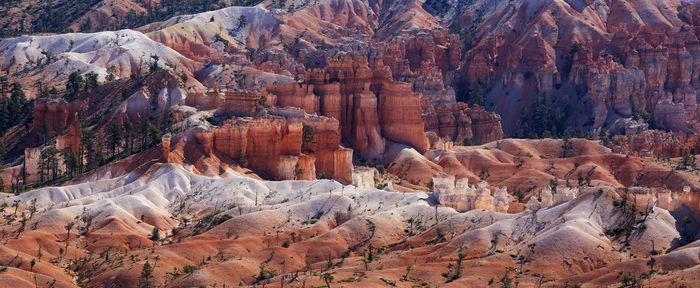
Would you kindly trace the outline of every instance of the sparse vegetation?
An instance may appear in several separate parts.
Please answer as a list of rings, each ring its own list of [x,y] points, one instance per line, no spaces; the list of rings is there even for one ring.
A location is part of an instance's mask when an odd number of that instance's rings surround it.
[[[456,260],[454,265],[450,264],[448,266],[448,272],[446,272],[442,273],[442,275],[445,279],[445,283],[449,283],[458,279],[462,276],[462,269],[463,271],[462,263],[465,258],[466,258],[466,254],[459,252]]]

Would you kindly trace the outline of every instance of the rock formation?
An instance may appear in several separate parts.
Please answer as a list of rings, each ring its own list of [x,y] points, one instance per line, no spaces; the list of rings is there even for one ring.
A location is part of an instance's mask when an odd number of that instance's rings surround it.
[[[439,203],[446,206],[453,208],[459,212],[463,212],[475,209],[480,209],[505,213],[509,210],[509,196],[505,187],[502,188],[492,187],[485,183],[479,183],[475,186],[468,185],[468,178],[461,178],[455,183],[455,176],[443,173],[433,175],[433,192]]]
[[[371,67],[375,67],[383,65],[387,66],[391,69],[393,79],[403,82],[412,83],[414,92],[422,94],[423,98],[427,101],[423,108],[445,104],[455,103],[455,92],[449,85],[445,85],[446,81],[451,81],[450,76],[459,63],[463,43],[454,35],[449,34],[446,30],[440,27],[410,33],[401,33],[390,40],[378,42],[370,48],[369,62]]]
[[[577,188],[571,187],[560,187],[562,188],[557,188],[557,189],[553,195],[553,203],[551,204],[557,204],[572,200],[576,198],[578,194],[579,193]]]
[[[504,118],[507,130],[511,131],[520,117],[518,113],[530,103],[538,92],[544,91],[557,98],[568,97],[577,103],[569,119],[574,125],[596,128],[608,125],[620,117],[628,117],[641,110],[657,114],[660,127],[675,130],[683,129],[685,124],[697,122],[697,92],[700,82],[696,76],[700,73],[697,23],[687,16],[697,12],[697,5],[679,1],[629,3],[625,2],[593,3],[562,3],[554,4],[550,1],[513,1],[487,5],[478,2],[463,4],[467,10],[480,11],[477,15],[457,17],[445,14],[462,33],[471,31],[470,26],[476,26],[474,38],[468,44],[462,72],[465,78],[462,92],[472,83],[478,82],[493,88],[486,98]],[[587,21],[591,17],[597,18],[594,24]],[[590,115],[593,119],[581,119]]]
[[[412,93],[410,85],[394,81],[391,77],[391,71],[384,65],[372,70],[367,66],[366,58],[354,57],[337,57],[324,69],[313,69],[305,75],[304,82],[269,86],[267,91],[275,101],[272,105],[281,106],[292,106],[301,108],[308,113],[317,113],[321,115],[338,119],[341,129],[342,141],[347,143],[366,159],[382,159],[386,140],[408,145],[424,152],[428,147],[428,141],[425,136],[423,122],[420,118],[420,107],[419,96]]]
[[[637,156],[661,158],[670,157],[680,157],[686,152],[693,150],[700,151],[700,139],[698,135],[678,132],[669,132],[657,130],[630,131],[628,128],[626,135],[617,135],[612,138],[611,146],[614,152]]]
[[[196,141],[198,148],[202,150],[205,157],[212,157],[219,152],[241,166],[248,167],[271,179],[282,180],[294,179],[305,180],[315,179],[318,174],[322,173],[328,177],[351,183],[352,179],[352,150],[340,146],[339,128],[337,120],[330,118],[305,114],[303,110],[293,108],[273,109],[268,110],[268,116],[252,118],[248,117],[235,117],[224,121],[220,126],[207,129],[198,128],[190,141]]]
[[[161,161],[167,164],[170,160],[170,145],[172,137],[170,134],[167,134],[162,137],[161,148],[162,153],[161,157]]]
[[[352,172],[352,184],[359,188],[367,189],[371,189],[375,188],[375,178],[379,172],[375,168],[363,167],[357,167]]]
[[[39,166],[40,158],[41,151],[37,148],[25,148],[23,168],[24,176],[24,182],[28,184],[35,183],[39,182],[40,180]]]
[[[470,107],[465,103],[456,103],[439,105],[435,108],[430,107],[424,112],[423,117],[426,124],[426,131],[433,132],[440,136],[444,142],[452,141],[456,143],[463,144],[465,137],[475,144],[481,144],[502,139],[503,137],[503,132],[501,128],[500,116],[495,113],[489,112],[477,105]]]
[[[535,197],[534,194],[527,203],[526,208],[531,211],[546,208],[552,206],[554,203],[553,196],[551,192],[551,186],[546,186],[539,192],[539,197]]]
[[[578,189],[570,187],[561,187],[557,188],[554,194],[552,194],[552,189],[548,184],[540,191],[539,195],[539,199],[533,195],[527,203],[526,206],[528,210],[535,210],[547,208],[553,205],[559,204],[576,198],[578,194]]]
[[[624,281],[643,279],[649,287],[698,286],[699,249],[696,229],[700,205],[700,175],[653,158],[677,157],[698,146],[697,91],[700,87],[700,4],[690,1],[427,0],[423,1],[326,0],[322,1],[264,1],[253,7],[232,7],[191,15],[181,15],[132,29],[111,32],[24,36],[0,41],[0,74],[23,84],[31,99],[50,84],[59,90],[72,71],[97,72],[100,86],[85,85],[75,101],[37,100],[33,126],[14,125],[0,140],[9,147],[8,166],[0,175],[6,184],[38,180],[41,151],[54,145],[61,150],[79,153],[83,128],[103,142],[113,123],[139,124],[140,152],[129,155],[134,145],[119,142],[109,163],[76,177],[60,176],[61,187],[35,187],[18,195],[0,197],[3,209],[0,275],[5,286],[136,287],[148,281],[153,286],[194,287],[231,285],[256,286],[287,281],[289,285],[330,286],[328,277],[292,272],[331,266],[327,272],[348,286],[411,285],[485,287],[516,276],[520,286],[618,286]],[[601,139],[501,139],[519,123],[555,125],[557,137],[570,125],[593,138],[613,129],[622,135]],[[105,0],[81,21],[124,14],[131,0]],[[352,167],[353,161],[383,163],[387,170]],[[376,248],[386,252],[369,263],[360,257]],[[634,216],[619,206],[623,197],[638,208]],[[10,1],[9,13],[18,14],[15,4],[38,1]],[[52,6],[64,7],[67,0],[54,0]],[[157,9],[174,1],[156,1]],[[223,0],[203,8],[233,3]],[[466,269],[452,269],[455,259]],[[670,131],[648,131],[653,126]],[[545,185],[559,181],[556,189]]]
[[[658,207],[670,211],[676,211],[680,209],[687,208],[697,212],[700,211],[700,200],[696,193],[692,193],[690,187],[687,186],[680,190],[674,190],[635,186],[627,189],[622,187],[617,189],[617,193],[622,197],[627,197],[627,200],[636,206],[639,211],[648,211],[655,207]]]
[[[260,105],[262,94],[251,91],[233,91],[219,88],[216,86],[206,93],[198,92],[192,92],[188,93],[185,103],[189,106],[202,110],[209,110],[216,109],[215,115],[220,116],[252,116]]]
[[[82,141],[82,131],[80,126],[80,122],[78,116],[78,112],[72,112],[72,113],[67,122],[67,126],[64,130],[64,133],[57,135],[56,140],[56,148],[60,151],[75,153],[80,153],[81,149]]]
[[[53,137],[57,135],[62,135],[70,126],[74,125],[73,122],[78,120],[74,116],[78,111],[74,109],[72,104],[62,99],[53,99],[43,98],[35,101],[34,104],[32,131],[44,137],[49,138]]]

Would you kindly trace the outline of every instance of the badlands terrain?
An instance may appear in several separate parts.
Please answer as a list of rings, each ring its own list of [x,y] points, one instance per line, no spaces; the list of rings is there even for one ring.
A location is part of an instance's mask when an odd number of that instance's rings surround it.
[[[0,0],[0,249],[0,287],[11,287],[699,287],[700,282],[700,177],[696,154],[700,151],[698,96],[700,84],[700,5],[697,1],[625,0],[432,0],[140,1],[132,0],[57,1]]]

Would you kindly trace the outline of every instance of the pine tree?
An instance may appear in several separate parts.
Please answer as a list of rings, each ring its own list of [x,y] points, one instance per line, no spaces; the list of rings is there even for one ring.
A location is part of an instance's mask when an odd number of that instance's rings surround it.
[[[154,268],[152,267],[148,261],[146,261],[142,268],[142,271],[139,280],[139,288],[147,288],[154,287],[153,282],[152,284],[153,272]]]
[[[42,181],[51,181],[55,179],[58,175],[58,155],[59,151],[53,146],[50,146],[42,151],[41,150],[39,165],[41,176]]]
[[[689,151],[687,149],[685,152],[684,150],[682,157],[681,168],[686,169],[690,166],[692,161],[691,158],[692,157]]]
[[[481,85],[477,80],[470,85],[468,93],[469,94],[468,101],[469,104],[474,104],[482,106],[484,105],[484,99],[483,90]]]
[[[114,157],[118,151],[118,147],[121,140],[123,136],[122,129],[121,125],[115,122],[112,122],[110,126],[109,133],[110,137],[109,138],[110,147],[112,155],[112,157]]]
[[[85,87],[84,85],[85,91],[88,91],[92,89],[97,87],[99,83],[98,82],[98,74],[94,72],[90,72],[86,74],[85,81]]]
[[[131,121],[127,120],[125,120],[124,125],[124,134],[127,146],[128,152],[129,155],[133,153],[133,140],[135,137],[134,132],[134,127]]]
[[[0,98],[4,97],[7,92],[8,92],[9,84],[7,76],[0,76]]]
[[[7,152],[7,149],[5,145],[0,140],[0,166],[3,162],[3,160]]]
[[[76,176],[78,175],[78,171],[79,161],[77,153],[67,150],[63,152],[64,156],[64,160],[67,172],[67,174],[71,177]]]
[[[147,118],[140,122],[139,128],[138,130],[138,134],[141,140],[141,145],[140,150],[143,151],[147,149],[148,142],[148,138],[147,136],[149,129],[150,125],[151,127],[150,120]]]
[[[316,143],[315,133],[313,127],[305,123],[303,123],[302,136],[302,143],[305,149],[306,150],[312,152],[311,145]]]
[[[551,103],[547,93],[542,92],[537,95],[534,103],[533,116],[535,132],[538,136],[543,136],[548,130],[551,134],[551,130],[554,124],[552,120],[553,117]]]
[[[609,142],[609,139],[607,134],[605,130],[601,127],[598,135],[600,142],[603,146],[608,146]]]
[[[65,95],[66,100],[71,101],[75,99],[80,93],[83,89],[85,81],[78,71],[73,71],[69,76],[69,78],[66,84],[66,97]]]
[[[148,142],[147,146],[149,147],[159,142],[161,135],[161,129],[160,129],[154,124],[150,124],[148,127],[147,134],[148,138]],[[156,121],[157,125],[158,121]]]
[[[238,27],[239,30],[247,25],[247,16],[245,15],[241,15],[238,20],[239,20]]]
[[[158,71],[162,69],[161,68],[158,63],[160,58],[158,55],[152,55],[151,58],[151,62],[149,65],[149,73],[153,73]]]
[[[155,226],[154,225],[150,239],[152,241],[156,242],[160,240],[160,235],[159,228]]]
[[[91,130],[87,128],[82,128],[82,150],[85,152],[87,160],[87,170],[91,170],[97,167],[99,165],[96,161],[95,133]]]
[[[573,144],[570,139],[569,136],[568,130],[564,133],[563,137],[562,152],[562,158],[568,158],[574,156],[573,149]]]

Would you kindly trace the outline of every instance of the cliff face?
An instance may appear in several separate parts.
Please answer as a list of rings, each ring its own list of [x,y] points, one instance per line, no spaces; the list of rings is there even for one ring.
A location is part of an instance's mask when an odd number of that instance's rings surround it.
[[[437,28],[418,31],[414,33],[406,33],[396,36],[389,40],[375,43],[370,47],[369,58],[370,67],[374,67],[384,65],[389,67],[392,72],[393,79],[411,84],[414,92],[419,93],[432,105],[455,102],[454,90],[450,87],[451,79],[454,75],[454,70],[460,65],[461,53],[463,46],[458,36],[449,34],[445,29]]]
[[[322,176],[351,183],[353,149],[344,148],[340,144],[339,124],[337,120],[321,116],[311,116],[296,108],[271,108],[266,116],[253,118],[249,117],[241,118],[236,117],[226,120],[220,126],[209,128],[199,128],[190,133],[173,139],[174,144],[163,145],[163,158],[195,165],[199,171],[214,171],[218,176],[217,168],[224,169],[230,165],[236,165],[249,168],[265,178],[277,180],[312,180]],[[210,167],[216,164],[220,167]],[[201,172],[205,174],[212,172]]]
[[[660,158],[669,157],[673,158],[678,157],[682,157],[683,153],[693,150],[700,151],[700,139],[697,135],[684,133],[659,131],[660,130],[650,130],[626,135],[617,135],[613,137],[612,148],[614,152],[628,154],[643,157],[653,157]]]
[[[445,104],[441,105],[436,108],[424,111],[423,118],[426,124],[426,131],[433,132],[440,136],[443,141],[451,141],[457,143],[463,143],[465,138],[471,140],[475,144],[481,144],[501,139],[503,138],[503,132],[501,128],[500,116],[495,113],[486,111],[484,108],[477,105],[470,107],[465,103],[457,102],[459,103]]]
[[[37,144],[51,138],[56,137],[55,147],[61,151],[68,151],[77,153],[80,149],[82,135],[80,123],[78,116],[78,111],[77,103],[69,103],[62,99],[44,99],[35,100],[33,115],[34,119],[31,129],[31,136],[26,139],[24,143],[27,147]]]
[[[389,67],[381,66],[373,70],[369,68],[365,57],[335,57],[326,69],[313,69],[306,74],[303,82],[269,86],[267,91],[276,106],[292,106],[301,108],[308,113],[315,113],[337,119],[340,124],[342,141],[348,144],[366,159],[381,159],[384,152],[386,140],[409,145],[423,152],[429,147],[424,132],[424,126],[420,114],[420,96],[411,92],[411,85],[393,81]]]
[[[441,205],[451,207],[460,212],[464,212],[475,209],[481,209],[503,213],[507,213],[509,206],[509,199],[506,187],[499,188],[490,186],[484,182],[469,186],[467,178],[458,179],[456,183],[454,175],[441,173],[433,175],[432,179],[433,183],[433,193]]]
[[[455,20],[455,29],[465,31],[469,25],[478,25],[462,63],[466,63],[459,72],[464,78],[462,92],[470,83],[479,82],[493,89],[487,93],[487,102],[493,103],[508,125],[506,130],[512,130],[519,117],[518,113],[528,106],[539,91],[544,91],[556,98],[569,97],[577,106],[567,120],[575,126],[597,128],[611,123],[620,117],[629,117],[638,110],[654,112],[660,128],[681,131],[684,126],[697,121],[697,91],[700,87],[700,52],[696,3],[677,1],[619,1],[574,3],[567,1],[512,1],[483,8],[479,15],[463,15]]]
[[[63,133],[69,126],[69,122],[76,111],[71,104],[62,99],[44,99],[35,100],[34,105],[32,129],[35,133],[48,133],[47,137],[49,138]]]
[[[524,109],[529,108],[538,92],[545,92],[555,99],[569,98],[572,107],[563,120],[569,126],[597,129],[643,109],[655,113],[660,129],[682,130],[685,125],[697,123],[697,91],[700,87],[700,57],[698,5],[691,1],[485,1],[373,1],[339,0],[316,3],[296,3],[292,13],[284,13],[259,7],[232,7],[185,17],[176,17],[139,28],[147,34],[129,30],[91,34],[76,34],[8,39],[0,45],[7,48],[0,57],[0,66],[19,82],[29,84],[51,75],[65,75],[64,70],[96,71],[103,78],[110,69],[119,77],[126,77],[141,67],[143,55],[160,55],[161,63],[191,77],[189,82],[236,86],[243,89],[257,89],[271,83],[286,83],[297,77],[301,79],[308,69],[321,67],[332,73],[338,54],[365,58],[370,71],[388,66],[393,80],[409,83],[413,93],[422,94],[421,111],[465,99],[472,83],[479,82],[485,90],[485,107],[500,114],[507,132],[514,132]],[[322,110],[326,104],[309,97],[308,92],[320,97],[315,86],[280,100],[279,106],[290,104],[306,109]],[[381,150],[380,140],[353,134],[345,125],[349,116],[341,120],[344,142],[375,152]],[[339,91],[358,95],[358,105],[372,105],[371,97],[350,91]],[[340,109],[352,114],[354,105],[346,101]],[[343,79],[342,90],[355,85]],[[376,123],[359,123],[371,131]],[[367,77],[365,71],[348,78]],[[32,73],[16,73],[25,70]]]

